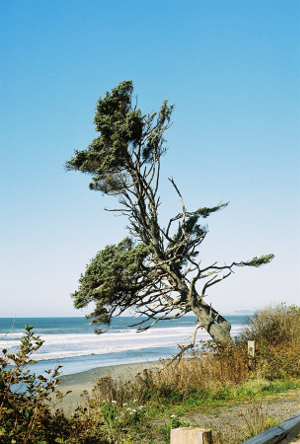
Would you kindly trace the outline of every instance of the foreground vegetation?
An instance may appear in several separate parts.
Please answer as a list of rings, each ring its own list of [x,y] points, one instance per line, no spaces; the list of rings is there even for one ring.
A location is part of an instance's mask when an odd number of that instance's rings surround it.
[[[212,413],[223,407],[247,404],[238,412],[239,423],[229,425],[230,436],[214,429],[214,443],[238,443],[276,424],[276,420],[270,416],[263,403],[267,396],[300,388],[300,307],[281,305],[274,307],[269,307],[256,313],[242,333],[229,345],[217,345],[211,342],[203,342],[184,359],[161,361],[156,368],[144,371],[133,381],[124,382],[114,381],[107,377],[99,379],[91,398],[84,392],[82,404],[73,415],[67,416],[57,407],[62,396],[58,390],[59,382],[59,366],[46,377],[29,373],[28,366],[33,363],[30,355],[42,345],[40,338],[34,335],[32,326],[27,327],[17,354],[11,354],[5,349],[1,358],[0,389],[0,442],[4,444],[40,444],[65,443],[92,444],[169,443],[170,429],[188,425],[182,418],[194,413]],[[250,367],[247,352],[247,339],[255,339],[257,351],[255,362]],[[53,405],[49,395],[56,392],[57,404]],[[8,366],[13,361],[14,367]]]

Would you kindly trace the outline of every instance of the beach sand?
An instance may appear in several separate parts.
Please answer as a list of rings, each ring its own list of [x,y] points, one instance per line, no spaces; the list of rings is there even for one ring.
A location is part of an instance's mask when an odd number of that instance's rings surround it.
[[[84,372],[62,376],[60,377],[61,383],[58,387],[58,390],[64,394],[68,391],[72,391],[60,401],[56,403],[54,395],[52,399],[55,404],[56,408],[62,408],[66,414],[72,414],[78,405],[84,405],[84,396],[81,396],[84,391],[88,391],[87,396],[91,395],[93,387],[94,387],[100,377],[108,376],[115,380],[118,379],[125,381],[133,379],[138,373],[150,368],[158,365],[158,361],[152,361],[150,362],[146,362],[115,365],[95,368]]]

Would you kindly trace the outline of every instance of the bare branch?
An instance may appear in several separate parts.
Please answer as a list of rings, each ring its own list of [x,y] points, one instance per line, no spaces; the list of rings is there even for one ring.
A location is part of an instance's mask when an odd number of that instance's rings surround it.
[[[198,329],[201,328],[201,323],[197,324],[194,330],[190,344],[186,346],[178,345],[179,349],[180,347],[180,352],[172,358],[170,362],[169,361],[168,366],[178,359],[178,361],[179,363],[184,353],[188,350],[193,348],[195,344],[195,341]]]

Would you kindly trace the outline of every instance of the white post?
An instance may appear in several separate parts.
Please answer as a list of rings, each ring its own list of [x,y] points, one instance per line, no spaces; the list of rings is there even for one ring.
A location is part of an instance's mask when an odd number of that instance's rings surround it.
[[[248,360],[249,368],[253,368],[255,365],[255,341],[253,340],[248,340]]]
[[[248,355],[252,357],[255,357],[255,341],[248,340]]]
[[[212,442],[211,430],[209,429],[193,427],[181,427],[183,428],[171,429],[171,437],[170,444],[211,444]]]

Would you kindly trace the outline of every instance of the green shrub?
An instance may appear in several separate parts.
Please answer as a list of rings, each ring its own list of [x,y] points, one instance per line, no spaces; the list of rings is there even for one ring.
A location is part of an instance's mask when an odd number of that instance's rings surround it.
[[[249,320],[248,325],[244,330],[238,341],[246,345],[247,340],[255,340],[256,344],[256,374],[270,380],[300,377],[300,308],[294,305],[288,306],[285,304],[274,306],[269,306],[256,312],[254,316]]]
[[[253,317],[248,319],[248,324],[241,335],[247,339],[255,339],[265,346],[278,346],[294,344],[299,344],[300,340],[300,308],[294,305],[288,306],[285,303],[273,306],[268,306],[256,312]]]
[[[7,349],[3,349],[0,359],[0,440],[1,444],[53,444],[66,442],[71,443],[91,443],[90,434],[86,432],[89,419],[85,417],[83,409],[79,408],[76,414],[68,419],[61,410],[57,409],[53,412],[56,406],[51,403],[50,394],[55,393],[58,401],[62,396],[57,387],[60,383],[58,378],[61,365],[52,370],[46,371],[48,377],[32,374],[28,368],[36,362],[31,358],[32,354],[42,346],[43,342],[40,337],[34,335],[33,327],[26,325],[24,335],[21,340],[21,345],[15,354],[9,353]],[[106,443],[105,439],[101,442],[98,438],[97,443]]]

